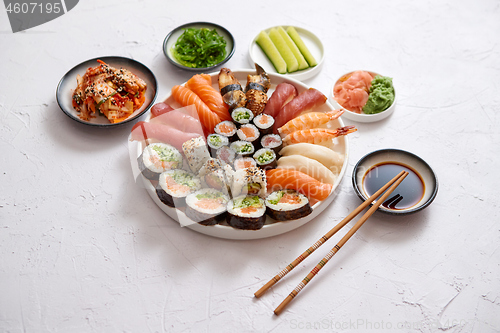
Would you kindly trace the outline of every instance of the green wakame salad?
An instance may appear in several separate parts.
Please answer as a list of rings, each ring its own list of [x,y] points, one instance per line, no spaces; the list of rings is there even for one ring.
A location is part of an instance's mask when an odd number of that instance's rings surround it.
[[[226,56],[226,42],[223,36],[219,35],[215,29],[201,28],[187,28],[178,39],[172,49],[173,55],[178,62],[186,67],[195,68],[201,68],[213,66],[223,61]]]

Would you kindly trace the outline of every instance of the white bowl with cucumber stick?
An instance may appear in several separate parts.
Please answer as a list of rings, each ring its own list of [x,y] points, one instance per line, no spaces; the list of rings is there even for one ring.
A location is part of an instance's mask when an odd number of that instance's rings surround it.
[[[306,80],[318,74],[322,67],[324,60],[324,48],[320,39],[313,33],[305,29],[293,26],[282,25],[268,28],[259,32],[255,38],[251,41],[249,48],[249,61],[253,67],[255,62],[262,67],[269,73],[275,73],[284,75],[297,80]]]

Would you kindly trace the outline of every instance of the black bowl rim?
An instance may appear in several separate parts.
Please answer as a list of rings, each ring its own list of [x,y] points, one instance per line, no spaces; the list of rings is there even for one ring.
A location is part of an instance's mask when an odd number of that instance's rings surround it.
[[[192,22],[181,25],[169,32],[166,36],[164,40],[162,48],[163,48],[163,52],[168,61],[175,66],[179,68],[191,71],[197,71],[201,72],[204,71],[211,70],[220,66],[227,62],[235,53],[236,45],[235,40],[232,34],[225,28],[217,24],[211,22],[201,21]],[[168,41],[173,33],[181,29],[188,27],[194,25],[207,25],[212,26],[223,31],[230,37],[232,44],[232,48],[231,50],[224,60],[217,64],[209,67],[197,68],[187,67],[178,63],[171,58],[168,54],[167,45]]]
[[[138,118],[148,111],[154,104],[158,94],[158,84],[156,76],[154,74],[147,66],[140,62],[131,58],[119,56],[102,56],[86,60],[76,65],[69,70],[67,72],[60,80],[57,86],[56,91],[56,100],[60,108],[69,118],[78,122],[82,124],[99,128],[104,128],[115,127],[123,125],[132,121]],[[105,62],[108,59],[120,59],[128,61],[135,63],[144,69],[151,77],[153,79],[155,92],[149,105],[146,106],[143,111],[142,111],[136,115],[125,120],[117,123],[101,124],[91,123],[74,116],[65,109],[62,105],[60,101],[61,95],[61,86],[64,81],[68,79],[68,75],[77,68],[81,66],[86,63],[95,62],[99,59]]]
[[[424,209],[431,204],[437,195],[439,185],[438,180],[436,174],[429,164],[419,156],[407,151],[399,149],[393,148],[386,148],[373,151],[365,155],[358,161],[354,167],[352,174],[352,181],[353,187],[355,191],[359,198],[363,201],[368,200],[362,193],[360,189],[360,184],[358,184],[356,175],[359,167],[368,158],[374,155],[389,152],[395,152],[405,154],[410,156],[420,161],[430,170],[434,180],[435,186],[431,195],[425,203],[418,207],[412,209],[402,210],[393,210],[383,209],[379,207],[378,211],[388,214],[393,215],[406,215],[417,212]]]

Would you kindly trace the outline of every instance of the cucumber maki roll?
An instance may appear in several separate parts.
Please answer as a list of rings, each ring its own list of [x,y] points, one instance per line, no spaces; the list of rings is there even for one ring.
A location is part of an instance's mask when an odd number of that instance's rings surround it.
[[[276,168],[277,165],[276,156],[275,152],[271,149],[267,148],[260,148],[253,156],[258,166],[264,170],[272,169]]]
[[[185,214],[193,221],[206,226],[215,225],[225,220],[226,208],[229,198],[221,192],[211,188],[204,188],[188,195],[186,198],[186,207]]]
[[[182,168],[183,160],[181,153],[174,147],[165,143],[152,143],[147,146],[139,157],[138,162],[139,168],[144,177],[151,180],[158,180],[161,173],[168,170]]]
[[[169,170],[162,173],[159,178],[158,184],[156,188],[156,192],[160,201],[169,206],[176,208],[185,206],[185,199],[187,195],[201,188],[201,182],[198,177],[191,173],[183,170],[178,169],[176,170]]]
[[[234,141],[236,142],[231,143],[230,148],[234,150],[237,156],[250,156],[253,154],[255,150],[254,146],[251,142],[243,141]]]
[[[277,221],[283,221],[299,219],[308,215],[312,212],[312,208],[310,206],[308,198],[302,194],[292,190],[287,189],[275,191],[268,195],[265,201],[266,205],[266,213],[273,219]]]
[[[209,147],[211,157],[216,157],[216,153],[218,149],[219,149],[223,146],[228,146],[229,142],[228,138],[222,135],[218,134],[209,134],[207,138],[207,143]]]
[[[240,125],[242,125],[250,123],[254,117],[254,115],[252,111],[251,110],[244,107],[241,107],[234,109],[231,114],[231,116],[234,122]]]
[[[258,196],[252,196],[242,195],[230,200],[227,205],[227,209],[226,222],[233,228],[249,230],[256,230],[261,229],[265,222],[266,218],[265,214],[266,208],[264,200]]]

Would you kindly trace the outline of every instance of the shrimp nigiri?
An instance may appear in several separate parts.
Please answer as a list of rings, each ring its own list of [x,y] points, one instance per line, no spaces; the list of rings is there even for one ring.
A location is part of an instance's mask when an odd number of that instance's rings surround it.
[[[266,171],[267,184],[268,190],[272,191],[282,189],[293,189],[303,194],[309,198],[321,201],[326,199],[329,195],[333,186],[330,184],[323,183],[299,171],[287,169],[271,169]]]
[[[200,99],[210,108],[210,110],[217,114],[221,121],[231,120],[229,112],[229,107],[224,101],[220,93],[216,89],[212,87],[211,79],[210,75],[206,74],[197,74],[187,81],[186,86],[188,88],[201,98]]]
[[[322,113],[324,112],[312,112],[304,114],[289,121],[285,125],[278,129],[278,131],[281,136],[285,136],[295,131],[307,129],[315,128],[339,117],[344,113],[345,110],[339,109],[333,111]]]
[[[209,107],[193,92],[189,89],[182,86],[177,85],[172,88],[172,95],[177,102],[183,106],[195,105],[198,115],[199,119],[207,131],[209,133],[213,133],[216,124],[220,122],[218,115],[211,111]]]
[[[334,138],[352,133],[358,130],[353,126],[346,126],[344,127],[338,128],[335,130],[326,129],[322,128],[310,129],[296,131],[289,134],[283,139],[283,143],[286,145],[298,143],[302,143],[323,144],[329,142]]]

